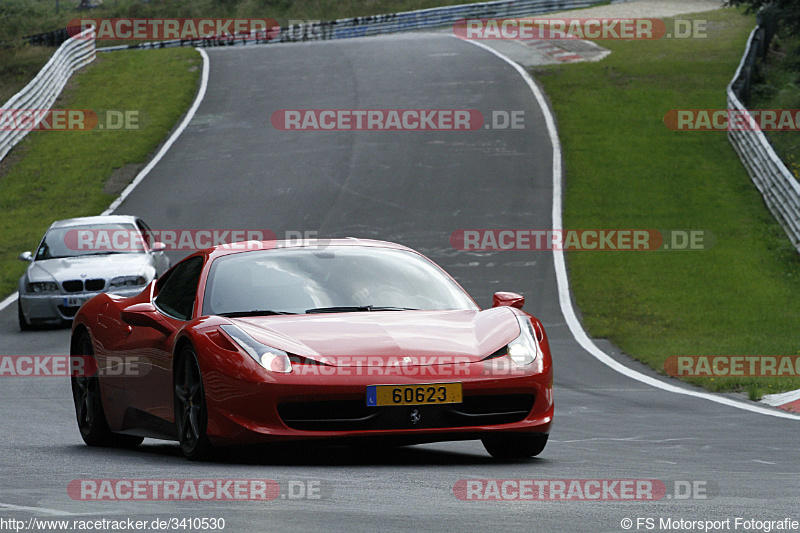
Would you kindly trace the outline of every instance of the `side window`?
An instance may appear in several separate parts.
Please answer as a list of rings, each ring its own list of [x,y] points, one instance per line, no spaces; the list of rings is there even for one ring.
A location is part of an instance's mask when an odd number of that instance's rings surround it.
[[[45,239],[43,239],[36,253],[35,258],[37,260],[41,260],[50,259],[51,255],[49,247]]]
[[[178,265],[160,289],[159,293],[154,302],[159,309],[165,313],[181,320],[190,320],[199,280],[203,265],[203,257],[197,257]]]
[[[136,223],[138,228],[142,235],[145,241],[147,249],[151,249],[155,241],[153,234],[149,227],[141,220],[137,219]]]

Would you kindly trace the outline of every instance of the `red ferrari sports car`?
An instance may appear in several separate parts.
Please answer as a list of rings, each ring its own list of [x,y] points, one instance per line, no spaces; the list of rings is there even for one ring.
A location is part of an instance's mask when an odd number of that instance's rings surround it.
[[[191,459],[206,456],[214,447],[295,440],[381,437],[406,444],[479,438],[493,457],[530,457],[539,454],[546,444],[554,413],[552,362],[547,339],[540,320],[521,311],[525,298],[515,293],[495,293],[492,309],[481,310],[453,278],[424,256],[401,245],[370,240],[338,239],[295,243],[280,241],[248,242],[205,249],[186,257],[134,298],[102,293],[85,303],[74,318],[70,351],[75,359],[90,360],[91,375],[73,375],[71,382],[79,430],[86,444],[98,446],[136,446],[146,437],[179,441],[183,453]]]

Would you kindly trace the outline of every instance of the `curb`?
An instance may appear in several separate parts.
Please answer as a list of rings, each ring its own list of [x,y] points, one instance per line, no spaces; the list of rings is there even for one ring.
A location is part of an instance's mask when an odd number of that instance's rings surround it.
[[[759,402],[790,412],[800,413],[800,389],[782,393],[765,395]]]

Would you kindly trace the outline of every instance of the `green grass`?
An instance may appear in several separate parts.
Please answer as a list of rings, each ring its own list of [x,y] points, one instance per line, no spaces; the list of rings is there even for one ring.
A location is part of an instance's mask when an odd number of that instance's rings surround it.
[[[671,109],[725,109],[725,89],[736,68],[755,18],[730,9],[694,16],[709,21],[706,39],[600,42],[613,53],[602,61],[537,69],[533,72],[545,87],[557,117],[565,160],[565,228],[635,228],[708,230],[716,236],[715,246],[705,251],[614,252],[569,252],[568,259],[572,288],[585,325],[592,337],[608,339],[632,356],[661,371],[669,355],[792,355],[800,349],[800,258],[768,211],[723,132],[680,132],[667,129],[662,118]],[[800,378],[690,378],[694,382],[715,391],[742,390],[755,399],[766,393],[800,388]]]
[[[116,196],[102,192],[104,185],[114,170],[129,164],[144,162],[190,106],[194,98],[202,66],[200,56],[190,48],[145,51],[129,51],[98,55],[97,61],[72,78],[67,89],[54,107],[60,109],[139,110],[142,126],[139,130],[44,131],[32,132],[15,149],[4,164],[10,167],[0,181],[0,296],[16,291],[16,283],[26,265],[16,259],[20,252],[35,248],[48,225],[56,219],[100,214]]]
[[[0,107],[33,79],[54,53],[55,48],[26,46],[6,49],[0,49]]]

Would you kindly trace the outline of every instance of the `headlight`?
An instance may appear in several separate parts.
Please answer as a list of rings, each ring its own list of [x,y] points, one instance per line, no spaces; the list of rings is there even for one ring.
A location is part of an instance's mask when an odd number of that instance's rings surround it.
[[[110,287],[138,286],[144,286],[147,282],[145,277],[140,275],[141,276],[121,276],[113,278],[110,282]]]
[[[519,336],[508,345],[508,354],[515,363],[520,366],[524,366],[532,363],[541,352],[538,342],[530,320],[524,316],[516,316],[517,320],[519,324],[521,332]]]
[[[223,325],[219,327],[224,331],[246,352],[257,362],[266,369],[273,372],[284,373],[288,373],[292,372],[292,367],[288,354],[284,351],[270,347],[256,340],[235,325]]]
[[[32,283],[27,283],[26,288],[27,292],[32,293],[45,293],[58,292],[59,288],[58,284],[54,282],[30,282]]]

